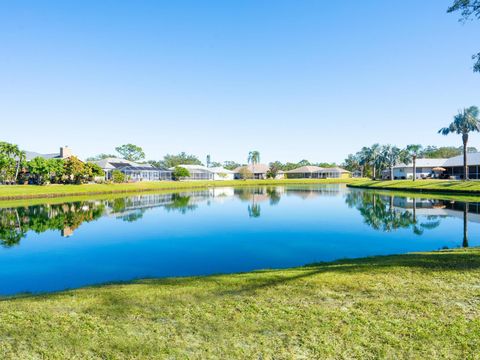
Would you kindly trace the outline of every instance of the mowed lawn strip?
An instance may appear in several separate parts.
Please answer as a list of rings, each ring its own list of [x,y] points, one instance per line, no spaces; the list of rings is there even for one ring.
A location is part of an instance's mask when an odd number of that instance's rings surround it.
[[[480,249],[460,249],[434,252],[339,261],[291,269],[259,271],[240,274],[138,281],[131,283],[106,285],[45,295],[5,298],[0,302],[0,358],[5,359],[47,358],[52,359],[78,358],[101,359],[156,359],[173,358],[206,359],[261,358],[265,359],[356,358],[383,358],[410,359],[415,358],[476,359],[480,351]]]
[[[74,185],[49,185],[45,186],[23,185],[0,185],[0,200],[10,200],[26,198],[42,198],[68,196],[79,196],[89,194],[130,193],[163,190],[175,190],[214,187],[237,186],[271,185],[306,184],[324,184],[347,183],[354,182],[354,179],[286,179],[282,180],[250,180],[212,181],[173,181],[143,182],[120,184],[96,184]]]
[[[376,189],[380,189],[399,190],[421,192],[452,194],[463,194],[480,195],[480,181],[459,181],[437,180],[419,180],[415,181],[409,180],[379,181],[369,180],[358,180],[348,184],[349,187],[354,187]]]

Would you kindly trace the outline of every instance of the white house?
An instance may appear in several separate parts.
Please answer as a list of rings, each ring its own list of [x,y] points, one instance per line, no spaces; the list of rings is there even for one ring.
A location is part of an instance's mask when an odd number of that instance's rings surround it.
[[[447,159],[416,159],[416,179],[422,178],[433,177],[434,173],[433,168],[443,168]],[[394,179],[413,179],[413,163],[408,164],[399,164],[393,167],[393,173]],[[387,169],[382,172],[382,178],[390,178],[390,169]]]
[[[189,170],[190,176],[185,178],[185,180],[219,180],[217,181],[234,180],[234,172],[226,169],[222,167],[208,167],[201,165],[190,165],[187,164],[183,165],[178,166]],[[174,166],[168,170],[172,171],[176,168]]]
[[[142,164],[119,158],[107,158],[92,162],[100,166],[105,171],[105,180],[110,180],[112,177],[112,171],[117,170],[125,174],[130,181],[149,181],[172,180],[172,172],[168,170],[160,168],[156,168],[149,164]]]

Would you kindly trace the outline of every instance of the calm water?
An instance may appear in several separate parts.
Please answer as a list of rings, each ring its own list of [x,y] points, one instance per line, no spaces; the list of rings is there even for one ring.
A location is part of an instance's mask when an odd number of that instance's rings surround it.
[[[49,205],[9,208],[0,208],[0,294],[53,291],[100,283],[150,277],[181,276],[236,272],[258,269],[291,267],[315,262],[358,257],[480,245],[480,204],[403,197],[360,190],[348,189],[342,185],[242,188],[222,188],[173,194],[149,194],[106,200],[95,200]]]

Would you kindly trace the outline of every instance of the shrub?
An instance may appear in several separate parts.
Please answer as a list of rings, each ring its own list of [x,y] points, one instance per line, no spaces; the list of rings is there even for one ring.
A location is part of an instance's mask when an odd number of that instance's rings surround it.
[[[111,176],[112,174],[112,181],[115,183],[121,183],[126,182],[126,175],[120,171],[118,170],[113,170]]]
[[[249,168],[245,166],[240,169],[239,172],[241,179],[245,180],[250,179],[252,179],[254,175],[253,172],[248,169]]]
[[[178,166],[176,166],[173,171],[172,175],[174,180],[181,180],[181,178],[189,177],[190,175],[190,171],[189,173],[188,169]]]
[[[102,168],[98,165],[94,163],[88,162],[85,165],[86,174],[87,178],[89,181],[93,181],[97,178],[99,177],[103,177],[105,174]]]

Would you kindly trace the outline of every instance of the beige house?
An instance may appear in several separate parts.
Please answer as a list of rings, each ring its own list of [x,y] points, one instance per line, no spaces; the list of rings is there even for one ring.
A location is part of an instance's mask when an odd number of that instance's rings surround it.
[[[269,166],[265,164],[248,164],[250,165],[246,165],[240,166],[233,170],[235,180],[236,179],[242,179],[242,170],[246,168],[249,171],[253,174],[253,178],[256,179],[266,179],[267,177],[267,173],[269,169]]]
[[[323,168],[315,166],[304,166],[285,172],[286,178],[310,178],[315,179],[338,178],[347,178],[351,176],[350,172],[344,169],[339,167],[327,168]]]
[[[317,178],[318,176],[318,171],[322,170],[323,169],[317,166],[303,166],[298,168],[288,171],[285,172],[287,178],[293,179],[294,178]]]

